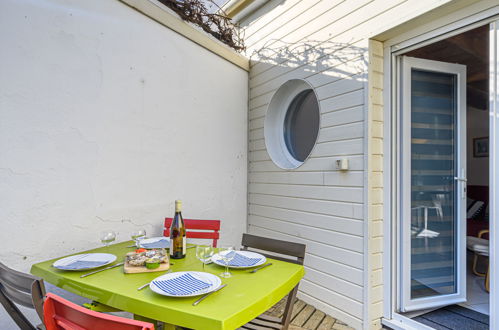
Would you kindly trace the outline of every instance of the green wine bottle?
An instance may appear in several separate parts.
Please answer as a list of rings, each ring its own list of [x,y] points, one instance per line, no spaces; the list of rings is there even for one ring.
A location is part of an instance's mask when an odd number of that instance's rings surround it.
[[[170,232],[170,258],[174,259],[178,259],[185,258],[186,254],[186,231],[183,219],[181,212],[182,202],[179,200],[175,200],[175,214],[171,225]]]

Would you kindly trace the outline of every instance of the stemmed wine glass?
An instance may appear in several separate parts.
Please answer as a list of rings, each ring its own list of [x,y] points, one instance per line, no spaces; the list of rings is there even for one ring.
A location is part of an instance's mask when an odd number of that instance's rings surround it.
[[[116,233],[114,231],[110,231],[102,231],[100,234],[100,238],[101,242],[106,246],[106,249],[109,245],[110,244],[115,241],[116,237]]]
[[[140,230],[133,231],[131,235],[132,240],[134,240],[137,248],[139,247],[139,241],[141,238],[145,238],[146,234],[146,233],[145,229],[138,229]]]
[[[223,278],[230,278],[232,275],[229,271],[228,267],[230,262],[234,257],[235,255],[235,251],[233,246],[223,246],[218,249],[219,254],[225,265],[225,272],[220,274],[219,276]]]
[[[203,266],[203,272],[205,267],[206,262],[208,262],[213,255],[214,251],[213,247],[206,245],[197,245],[196,248],[196,257],[202,262]]]

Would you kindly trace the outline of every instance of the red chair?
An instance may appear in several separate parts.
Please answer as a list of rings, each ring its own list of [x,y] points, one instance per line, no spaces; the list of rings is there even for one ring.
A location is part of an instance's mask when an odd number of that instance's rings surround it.
[[[43,308],[44,314],[44,322],[47,330],[84,330],[88,329],[97,330],[154,330],[154,325],[146,322],[128,319],[112,315],[105,314],[89,310],[66,300],[52,293],[47,293]]]
[[[204,220],[184,219],[184,223],[186,227],[186,234],[187,238],[209,239],[213,239],[213,247],[217,247],[217,241],[219,238],[220,220]],[[170,229],[173,218],[165,218],[164,227],[164,236],[170,237]],[[192,230],[200,230],[198,231],[190,231]]]

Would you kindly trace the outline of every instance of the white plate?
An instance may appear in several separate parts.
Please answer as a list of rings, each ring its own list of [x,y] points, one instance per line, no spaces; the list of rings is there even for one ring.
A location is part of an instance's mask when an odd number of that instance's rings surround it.
[[[208,273],[204,272],[186,271],[181,272],[174,272],[163,275],[158,277],[151,281],[149,286],[152,291],[161,295],[173,297],[191,297],[205,294],[215,290],[220,287],[221,283],[221,279],[215,275]],[[210,284],[211,286],[205,289],[197,291],[191,294],[185,295],[172,295],[160,289],[154,282],[157,281],[162,281],[176,278],[186,273],[190,274],[197,279]]]
[[[251,258],[260,258],[260,261],[259,261],[255,264],[251,266],[233,266],[229,265],[228,267],[230,268],[239,269],[250,268],[259,266],[265,263],[266,261],[266,257],[258,253],[247,251],[234,251],[237,253],[246,257]],[[220,253],[218,253],[211,257],[212,262],[218,265],[225,267],[225,265],[222,261],[222,256],[221,258]],[[227,252],[225,251],[224,250],[223,254]]]
[[[141,245],[144,244],[148,244],[157,242],[161,240],[166,240],[167,242],[166,246],[163,248],[169,248],[170,244],[170,238],[168,237],[155,237],[151,238],[147,238],[139,239],[138,242],[138,247],[141,248],[146,248]],[[157,248],[162,248],[160,247],[159,247]]]
[[[53,267],[64,270],[72,271],[76,271],[92,269],[101,267],[109,264],[115,261],[117,258],[115,255],[106,253],[88,253],[86,254],[80,254],[68,257],[63,258],[58,260],[53,263]],[[63,267],[71,264],[76,261],[95,262],[99,262],[99,266],[85,267],[80,267],[76,269],[65,269]]]

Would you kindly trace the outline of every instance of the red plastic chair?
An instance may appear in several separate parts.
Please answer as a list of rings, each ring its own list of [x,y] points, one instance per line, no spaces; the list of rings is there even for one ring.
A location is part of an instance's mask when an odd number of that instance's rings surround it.
[[[44,312],[44,322],[47,330],[107,330],[111,329],[116,330],[154,330],[154,325],[146,322],[128,319],[112,315],[105,314],[89,310],[66,300],[52,293],[47,293],[43,308]]]
[[[188,238],[209,239],[213,239],[213,247],[217,247],[217,241],[219,238],[220,220],[202,220],[188,219],[184,219],[184,223],[186,227],[186,235]],[[164,236],[170,237],[170,229],[173,218],[165,218],[164,227]],[[201,230],[199,231],[190,231],[192,230]]]

